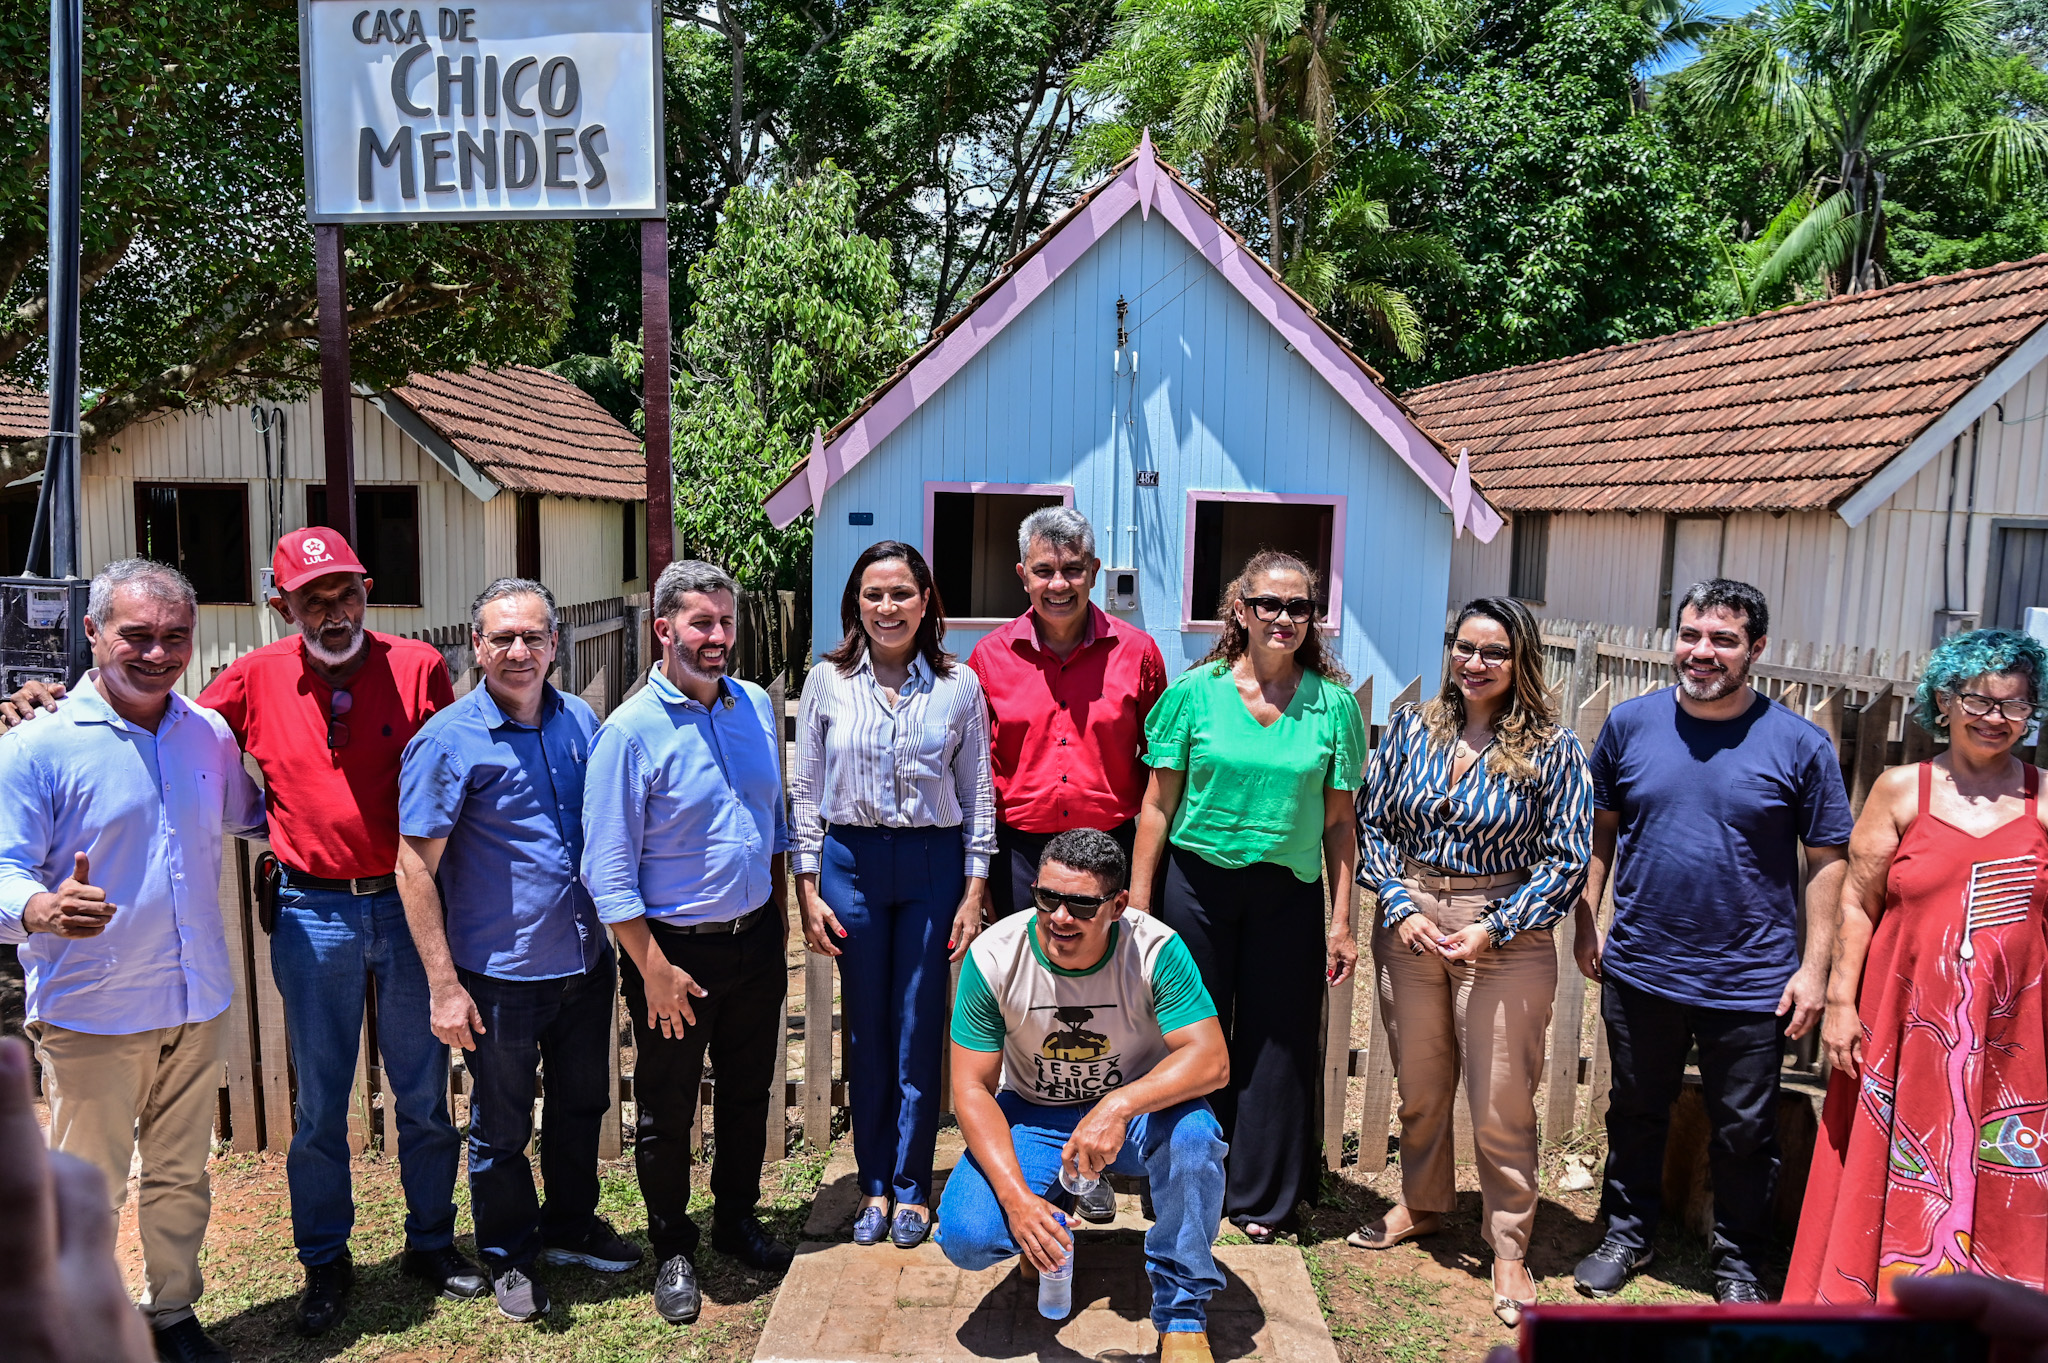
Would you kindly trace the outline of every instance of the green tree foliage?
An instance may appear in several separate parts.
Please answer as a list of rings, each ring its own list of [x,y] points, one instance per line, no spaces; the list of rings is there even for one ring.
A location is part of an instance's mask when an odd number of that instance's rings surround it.
[[[1821,295],[1825,278],[1841,269],[1855,243],[1857,225],[1849,208],[1848,196],[1839,190],[1822,198],[1810,186],[1797,194],[1763,230],[1752,238],[1722,242],[1725,283],[1737,302],[1736,315],[1748,316],[1778,303]]]
[[[286,0],[224,0],[198,17],[184,7],[116,2],[89,6],[85,41],[83,373],[89,397],[80,430],[90,451],[151,412],[305,391],[317,381],[317,314],[310,229],[305,220],[300,148],[296,8]],[[353,371],[360,382],[389,385],[414,371],[545,357],[566,309],[571,261],[569,232],[558,225],[359,228],[348,233]],[[0,372],[30,383],[41,382],[46,318],[47,7],[24,0],[0,0]],[[0,448],[0,475],[13,477],[40,464],[41,441]]]
[[[1439,182],[1434,194],[1435,218],[1471,269],[1469,284],[1431,292],[1426,320],[1437,339],[1424,365],[1396,369],[1398,386],[1527,363],[1680,329],[1694,322],[1693,301],[1714,270],[1713,224],[1697,200],[1694,175],[1657,122],[1635,110],[1633,70],[1658,40],[1658,31],[1621,5],[1595,0],[1547,9],[1503,8],[1489,15],[1481,30],[1499,39],[1433,81],[1430,112],[1437,128],[1427,149]]]
[[[1775,145],[1781,164],[1803,177],[1818,169],[1846,194],[1857,232],[1838,287],[1850,293],[1880,286],[1888,213],[1887,177],[1893,162],[1914,152],[1938,150],[1941,158],[1965,168],[1976,191],[1990,199],[2039,180],[2048,164],[2048,125],[1986,97],[2009,65],[1996,35],[2003,13],[1997,0],[1771,0],[1767,5],[1717,33],[1697,61],[1671,80],[1670,95],[1718,116],[1723,125],[1748,124]],[[1940,131],[1913,127],[1932,116],[1940,119]]]
[[[714,244],[689,272],[695,308],[678,345],[696,384],[675,423],[674,454],[679,529],[687,551],[722,563],[746,586],[803,587],[808,577],[810,528],[808,516],[782,532],[772,528],[760,503],[808,450],[814,429],[832,426],[909,352],[911,336],[899,313],[900,294],[885,245],[857,231],[858,185],[829,163],[809,178],[735,189],[727,196]]]
[[[1456,42],[1469,27],[1459,0],[1122,0],[1111,47],[1081,72],[1081,84],[1115,99],[1118,113],[1088,134],[1086,164],[1099,169],[1130,151],[1148,126],[1166,157],[1187,171],[1282,275],[1317,306],[1342,308],[1367,336],[1413,360],[1426,341],[1417,306],[1397,282],[1403,277],[1462,276],[1462,265],[1449,243],[1398,219],[1407,203],[1392,196],[1416,164],[1398,143],[1423,131],[1418,84],[1410,78],[1434,49]]]

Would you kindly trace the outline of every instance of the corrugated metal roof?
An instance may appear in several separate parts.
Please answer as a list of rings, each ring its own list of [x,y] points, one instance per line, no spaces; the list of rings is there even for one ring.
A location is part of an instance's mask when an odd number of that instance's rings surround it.
[[[487,477],[508,489],[561,496],[630,501],[645,500],[645,464],[640,440],[577,385],[557,375],[530,366],[514,365],[497,368],[417,375],[390,391]]]
[[[1423,387],[1403,395],[1410,408],[1447,446],[1469,448],[1475,477],[1495,505],[1508,510],[1663,511],[1804,510],[1839,506],[2048,320],[2048,254],[2023,261],[1802,305],[1701,329]]]
[[[49,430],[48,396],[23,386],[0,379],[0,440],[13,441],[43,437]]]

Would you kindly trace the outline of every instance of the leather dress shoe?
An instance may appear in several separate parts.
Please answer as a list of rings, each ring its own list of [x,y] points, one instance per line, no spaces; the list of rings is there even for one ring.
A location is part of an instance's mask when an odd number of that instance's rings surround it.
[[[406,1275],[426,1282],[436,1287],[444,1297],[455,1300],[476,1298],[491,1290],[490,1280],[483,1270],[449,1245],[434,1249],[408,1249],[401,1258],[401,1271]]]
[[[345,1251],[340,1257],[330,1262],[305,1266],[305,1285],[296,1307],[297,1327],[302,1336],[315,1337],[325,1334],[342,1316],[354,1280],[352,1258]]]
[[[887,1217],[884,1208],[877,1206],[866,1206],[860,1210],[853,1225],[852,1240],[855,1245],[871,1246],[879,1242],[885,1233]]]
[[[231,1356],[224,1348],[206,1334],[195,1316],[188,1315],[175,1324],[151,1331],[155,1352],[160,1363],[231,1363]]]
[[[664,1319],[673,1324],[686,1324],[696,1320],[702,1308],[702,1294],[692,1265],[687,1256],[678,1254],[661,1262],[652,1294],[656,1310]]]
[[[923,1242],[930,1232],[931,1217],[906,1208],[898,1208],[888,1235],[897,1248],[910,1249]]]
[[[751,1215],[735,1223],[714,1224],[710,1242],[714,1249],[756,1269],[769,1272],[785,1272],[793,1261],[793,1249],[769,1238],[757,1219]]]

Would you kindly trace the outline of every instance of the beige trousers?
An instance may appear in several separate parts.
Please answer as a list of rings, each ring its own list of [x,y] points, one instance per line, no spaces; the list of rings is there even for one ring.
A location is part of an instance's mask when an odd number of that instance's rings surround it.
[[[40,1022],[29,1025],[43,1072],[51,1116],[51,1145],[95,1165],[106,1179],[111,1211],[117,1217],[125,1201],[132,1158],[139,1139],[141,1167],[138,1225],[143,1250],[145,1285],[139,1308],[154,1329],[164,1328],[188,1317],[203,1288],[199,1258],[210,1215],[208,1159],[222,1073],[225,1015],[208,1021],[130,1034],[102,1035],[79,1032]]]
[[[1435,954],[1418,955],[1402,945],[1398,931],[1380,926],[1372,940],[1380,1002],[1396,1069],[1400,1102],[1402,1203],[1415,1212],[1450,1212],[1455,1204],[1454,1098],[1462,1076],[1470,1112],[1484,1211],[1482,1233],[1498,1258],[1524,1258],[1537,1204],[1538,1131],[1534,1097],[1541,1071],[1559,969],[1551,930],[1520,933],[1500,950],[1484,950],[1471,962],[1450,962]],[[1404,880],[1416,908],[1446,934],[1472,925],[1505,888],[1438,894]]]

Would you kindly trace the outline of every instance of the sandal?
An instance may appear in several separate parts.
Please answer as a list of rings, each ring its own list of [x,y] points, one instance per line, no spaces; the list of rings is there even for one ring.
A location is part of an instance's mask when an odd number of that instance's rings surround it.
[[[1409,1227],[1397,1233],[1388,1234],[1384,1218],[1347,1236],[1346,1243],[1354,1247],[1375,1251],[1389,1249],[1404,1241],[1436,1233],[1442,1229],[1441,1216],[1435,1213],[1426,1213],[1423,1217],[1413,1221]]]

